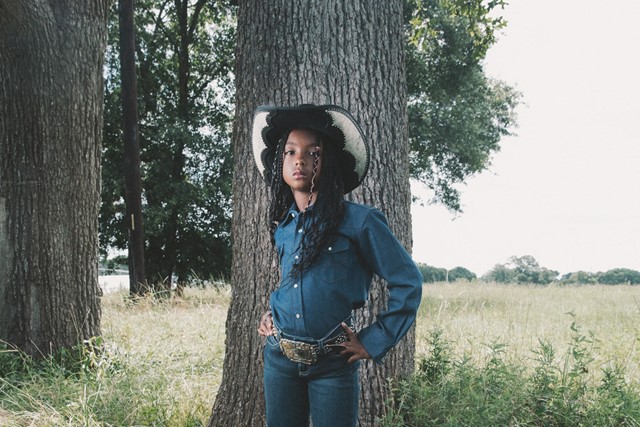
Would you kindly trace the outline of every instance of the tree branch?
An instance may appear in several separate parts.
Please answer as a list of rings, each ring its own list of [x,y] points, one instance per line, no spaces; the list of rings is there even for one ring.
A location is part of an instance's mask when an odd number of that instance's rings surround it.
[[[197,26],[200,13],[206,4],[206,0],[198,0],[195,6],[195,9],[190,21],[188,28],[188,41],[190,44],[193,40],[193,35]]]

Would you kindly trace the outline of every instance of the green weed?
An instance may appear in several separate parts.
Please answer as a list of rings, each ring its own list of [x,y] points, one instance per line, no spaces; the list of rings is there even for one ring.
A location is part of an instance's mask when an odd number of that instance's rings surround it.
[[[636,385],[625,380],[623,368],[618,363],[603,367],[597,381],[593,373],[598,369],[592,356],[597,342],[592,333],[583,333],[571,312],[572,321],[569,327],[572,338],[567,351],[562,357],[558,357],[552,344],[541,340],[538,347],[533,349],[533,366],[529,368],[525,365],[506,361],[505,357],[508,346],[497,341],[489,343],[486,359],[481,364],[466,356],[456,358],[451,351],[451,343],[447,341],[441,329],[432,330],[428,342],[428,355],[420,360],[415,375],[397,387],[388,414],[381,422],[383,427],[457,426],[640,426],[640,391]]]

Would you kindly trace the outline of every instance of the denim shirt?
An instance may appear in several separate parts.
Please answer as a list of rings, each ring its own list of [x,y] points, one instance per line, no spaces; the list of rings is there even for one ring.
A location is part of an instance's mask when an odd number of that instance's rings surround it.
[[[275,324],[285,333],[305,340],[319,340],[351,315],[353,310],[363,307],[367,300],[374,272],[386,281],[389,294],[385,311],[378,313],[376,321],[358,333],[358,338],[374,361],[380,363],[386,354],[406,333],[414,321],[421,298],[422,286],[422,276],[408,253],[391,232],[383,215],[378,209],[351,202],[345,201],[343,218],[336,234],[314,263],[299,274],[292,276],[290,272],[301,252],[300,244],[303,234],[313,219],[313,205],[303,215],[293,206],[275,230],[275,239],[281,270],[282,280],[271,296],[270,303]]]

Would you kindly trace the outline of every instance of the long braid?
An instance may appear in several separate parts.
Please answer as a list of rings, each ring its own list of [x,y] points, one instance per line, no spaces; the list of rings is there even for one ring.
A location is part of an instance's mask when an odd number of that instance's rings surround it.
[[[318,190],[318,195],[313,208],[313,218],[310,222],[310,227],[303,236],[301,255],[301,261],[293,266],[291,273],[293,275],[297,274],[315,262],[322,250],[328,246],[339,225],[343,215],[343,181],[338,164],[336,152],[337,148],[333,142],[324,140],[322,151],[322,171],[319,182],[313,184]],[[283,151],[288,135],[288,131],[279,142],[275,155],[273,171],[273,179],[271,187],[272,194],[269,211],[269,227],[272,243],[274,243],[274,236],[278,223],[284,218],[294,201],[290,188],[286,184],[282,176]],[[313,132],[318,138],[322,139],[317,133]]]
[[[343,213],[343,181],[338,167],[334,143],[328,142],[323,145],[322,158],[322,171],[318,185],[318,194],[313,211],[314,217],[307,232],[303,236],[303,245],[301,262],[293,266],[292,275],[300,272],[312,264],[329,244],[337,229],[342,219]]]
[[[275,231],[279,223],[290,208],[294,201],[293,195],[291,191],[284,181],[282,174],[283,160],[283,155],[284,147],[288,138],[289,132],[285,132],[284,136],[279,140],[275,153],[272,171],[273,177],[270,188],[271,194],[268,212],[268,225],[272,244],[275,244]]]

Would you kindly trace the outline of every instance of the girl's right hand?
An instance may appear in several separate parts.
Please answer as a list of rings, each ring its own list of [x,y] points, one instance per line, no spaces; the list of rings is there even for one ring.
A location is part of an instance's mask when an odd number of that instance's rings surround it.
[[[272,318],[271,311],[267,311],[261,318],[259,325],[258,330],[259,335],[264,336],[269,336],[274,335],[273,328],[273,322]]]

